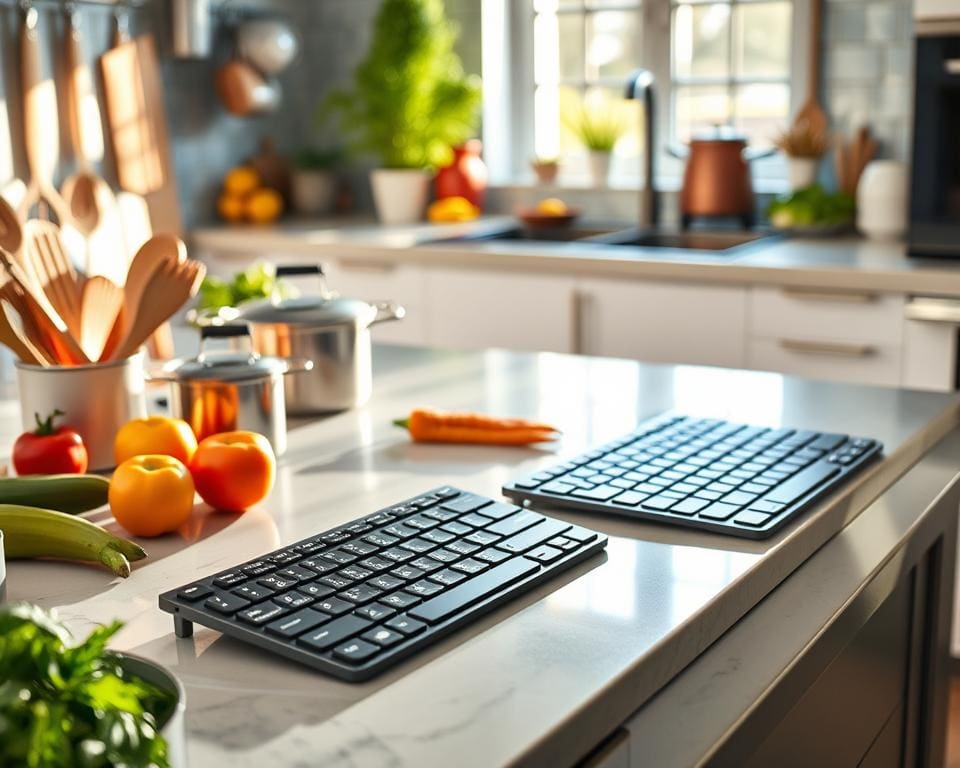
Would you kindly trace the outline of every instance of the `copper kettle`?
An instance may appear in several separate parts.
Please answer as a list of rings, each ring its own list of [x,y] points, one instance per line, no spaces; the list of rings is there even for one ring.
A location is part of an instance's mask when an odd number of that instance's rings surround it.
[[[670,154],[686,161],[680,204],[682,227],[687,228],[693,219],[699,217],[739,217],[746,229],[752,227],[754,222],[754,200],[749,162],[775,154],[775,148],[751,150],[747,148],[747,138],[728,127],[717,126],[709,131],[695,135],[687,147],[674,145],[667,148]]]

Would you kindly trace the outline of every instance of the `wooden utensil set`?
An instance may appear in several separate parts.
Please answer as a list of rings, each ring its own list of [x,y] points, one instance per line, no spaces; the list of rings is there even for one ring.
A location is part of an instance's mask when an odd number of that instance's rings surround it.
[[[49,222],[32,219],[23,225],[20,239],[22,244],[14,253],[0,246],[0,340],[24,362],[46,367],[56,365],[70,366],[124,359],[135,353],[160,327],[196,293],[206,271],[201,263],[187,259],[184,244],[173,235],[156,235],[142,246],[131,261],[125,284],[121,286],[102,276],[83,277],[74,268],[62,244],[59,227]]]

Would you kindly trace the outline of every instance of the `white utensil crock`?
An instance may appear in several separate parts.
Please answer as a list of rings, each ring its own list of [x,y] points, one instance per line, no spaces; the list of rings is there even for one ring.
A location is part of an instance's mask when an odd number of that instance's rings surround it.
[[[90,470],[106,470],[114,467],[114,439],[118,430],[130,419],[146,417],[144,360],[141,352],[129,358],[116,362],[74,366],[43,367],[16,362],[17,376],[23,429],[28,432],[36,428],[35,413],[44,418],[57,409],[65,414],[57,423],[71,426],[81,435],[88,452]]]
[[[425,171],[417,169],[373,169],[371,173],[371,183],[376,210],[381,221],[386,224],[407,224],[416,222],[422,219],[429,191],[430,178]]]

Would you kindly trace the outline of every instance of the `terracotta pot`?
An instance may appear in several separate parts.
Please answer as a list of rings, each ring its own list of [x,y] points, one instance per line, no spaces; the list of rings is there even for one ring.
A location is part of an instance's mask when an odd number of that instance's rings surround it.
[[[484,202],[488,176],[487,168],[481,157],[482,145],[479,140],[473,139],[461,146],[453,149],[454,158],[451,164],[439,170],[435,180],[435,191],[437,199],[458,196],[463,197],[482,209]]]

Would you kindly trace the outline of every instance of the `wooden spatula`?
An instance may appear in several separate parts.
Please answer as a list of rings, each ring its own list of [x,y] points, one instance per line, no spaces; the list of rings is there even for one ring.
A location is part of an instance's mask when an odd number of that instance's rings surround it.
[[[805,101],[795,115],[793,123],[795,128],[806,126],[814,134],[824,134],[828,127],[828,120],[826,114],[817,99],[817,94],[819,82],[821,54],[820,50],[821,28],[822,0],[810,0],[810,14],[811,18],[809,44],[807,89]]]
[[[92,360],[100,359],[122,307],[124,295],[122,288],[103,276],[93,276],[84,283],[82,301],[80,344],[86,355]]]
[[[46,358],[29,339],[24,331],[19,317],[8,302],[0,300],[0,341],[15,353],[21,361],[29,364],[47,367],[49,363]]]
[[[61,240],[59,228],[50,222],[32,220],[24,223],[24,256],[29,263],[36,279],[54,308],[64,321],[69,332],[76,338],[80,339],[81,301],[80,280]]]

